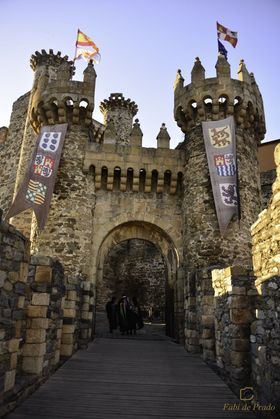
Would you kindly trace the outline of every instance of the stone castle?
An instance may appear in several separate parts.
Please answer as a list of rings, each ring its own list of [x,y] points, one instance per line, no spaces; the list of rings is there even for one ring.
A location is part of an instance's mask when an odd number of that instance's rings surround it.
[[[47,223],[43,231],[38,230],[34,214],[28,210],[11,219],[9,225],[2,220],[0,228],[1,250],[0,275],[4,304],[1,336],[6,345],[4,352],[4,400],[9,401],[13,392],[21,395],[50,373],[59,363],[87,344],[94,336],[95,318],[111,292],[124,292],[131,286],[134,291],[149,294],[149,289],[161,289],[157,298],[164,305],[167,334],[183,343],[188,351],[201,353],[205,360],[216,367],[235,390],[250,383],[254,388],[259,401],[274,402],[279,398],[280,377],[273,365],[279,365],[279,313],[280,295],[279,245],[280,165],[267,208],[262,213],[262,189],[257,153],[265,132],[265,120],[262,97],[253,74],[247,71],[244,61],[239,62],[238,79],[231,78],[229,62],[220,54],[216,64],[216,78],[205,78],[205,70],[197,57],[191,73],[191,83],[186,86],[179,70],[174,85],[174,118],[186,137],[174,150],[169,148],[170,137],[163,123],[157,138],[157,148],[142,148],[142,132],[137,118],[137,104],[119,93],[113,93],[99,105],[105,119],[103,124],[92,119],[96,78],[95,66],[90,62],[84,72],[83,82],[73,80],[75,65],[59,52],[41,50],[30,57],[35,80],[32,89],[14,103],[9,129],[1,127],[0,146],[0,207],[5,215],[24,177],[39,130],[46,125],[69,123]],[[241,212],[241,219],[233,218],[224,237],[219,232],[203,138],[201,121],[222,119],[234,115],[236,130]],[[135,261],[140,253],[147,262],[135,273]],[[128,279],[134,278],[133,285],[126,282],[117,283],[116,272]],[[154,271],[153,279],[147,277],[137,288],[144,271]],[[25,377],[21,388],[15,389],[18,377]],[[279,165],[280,148],[276,147],[276,160]],[[128,249],[133,246],[139,249],[137,254]],[[113,258],[116,270],[111,270]],[[124,272],[124,260],[129,271]],[[35,377],[30,385],[30,376]]]

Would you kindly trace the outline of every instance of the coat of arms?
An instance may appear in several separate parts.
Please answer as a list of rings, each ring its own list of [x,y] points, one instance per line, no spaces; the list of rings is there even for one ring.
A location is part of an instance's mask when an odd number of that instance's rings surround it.
[[[234,184],[226,183],[219,184],[219,185],[221,197],[223,204],[227,206],[236,207],[238,204],[238,199],[236,185]]]
[[[55,153],[59,146],[61,134],[61,132],[44,132],[42,135],[41,140],[40,138],[39,148],[45,151],[46,152],[50,152]]]
[[[54,164],[54,160],[50,156],[46,156],[42,154],[37,154],[34,161],[33,170],[34,174],[39,175],[43,177],[49,177],[52,175]]]
[[[214,162],[217,172],[218,176],[234,176],[236,172],[236,167],[234,158],[233,154],[229,153],[228,154],[224,154],[214,155]]]
[[[221,127],[215,128],[209,128],[208,130],[210,139],[212,146],[216,148],[220,148],[227,147],[227,146],[232,143],[230,125],[226,125]]]
[[[42,205],[44,203],[46,194],[47,186],[37,181],[31,180],[30,180],[28,184],[28,187],[25,198],[29,201],[33,203],[38,205]]]

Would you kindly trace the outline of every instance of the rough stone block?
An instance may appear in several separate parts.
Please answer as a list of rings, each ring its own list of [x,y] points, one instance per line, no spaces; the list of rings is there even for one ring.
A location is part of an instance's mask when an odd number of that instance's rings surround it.
[[[27,282],[29,266],[29,264],[25,262],[21,262],[20,265],[19,281],[23,282]]]
[[[206,315],[202,315],[202,325],[206,327],[211,328],[214,324],[214,317],[212,316]]]
[[[55,355],[53,360],[53,364],[55,365],[58,364],[58,363],[60,359],[60,349],[55,351]]]
[[[230,319],[232,323],[239,324],[249,323],[252,319],[252,315],[249,309],[240,308],[240,309],[235,308],[230,310]]]
[[[49,325],[49,319],[45,318],[35,318],[33,319],[28,319],[27,323],[27,327],[33,329],[47,329]]]
[[[74,318],[76,315],[76,310],[74,309],[65,309],[64,307],[63,312],[63,316],[66,317]]]
[[[7,346],[8,350],[10,353],[15,352],[17,352],[19,347],[19,339],[12,339],[8,341]]]
[[[63,344],[62,346],[61,344],[60,352],[61,356],[71,357],[70,356],[72,355],[73,351],[73,345],[71,344]]]
[[[68,291],[67,294],[67,299],[72,301],[76,301],[77,297],[77,292],[75,291]]]
[[[62,336],[61,343],[64,344],[73,344],[74,340],[74,338],[73,334],[63,334]]]
[[[5,374],[4,388],[4,392],[6,392],[10,390],[14,387],[16,374],[16,370],[10,370],[12,371],[7,371]]]
[[[37,344],[26,343],[23,347],[23,356],[26,357],[36,357],[43,356],[46,352],[46,343],[35,343]]]
[[[66,300],[64,304],[64,308],[67,309],[75,309],[76,303],[76,301],[72,301]]]
[[[71,325],[63,324],[62,328],[62,332],[65,333],[74,333],[75,331],[75,327],[76,329],[75,325]]]
[[[250,343],[249,339],[233,339],[232,342],[232,349],[233,351],[248,352],[250,349]]]
[[[36,267],[35,280],[36,282],[40,282],[51,283],[52,279],[52,268],[49,266],[38,266]]]
[[[28,306],[27,309],[27,313],[28,317],[40,317],[38,318],[46,317],[47,313],[47,307],[45,306]]]
[[[21,308],[20,309],[24,308],[25,300],[25,296],[19,296],[18,299],[17,304],[17,308]]]
[[[248,299],[246,296],[242,295],[238,295],[236,296],[234,295],[229,298],[229,307],[232,308],[244,308],[248,307]]]
[[[12,291],[13,287],[12,283],[8,280],[7,279],[4,283],[3,288],[4,290],[9,292]]]
[[[32,296],[32,302],[31,300],[32,305],[43,306],[48,306],[49,304],[50,299],[50,295],[46,293],[33,293]]]
[[[35,357],[36,356],[28,357],[27,356],[23,358],[22,369],[27,373],[35,374],[39,374],[42,372],[43,368],[43,364],[44,358],[43,356]]]
[[[19,272],[14,271],[10,271],[12,272],[9,272],[8,276],[10,281],[13,283],[14,282],[18,282],[19,280]]]
[[[26,333],[26,342],[29,343],[41,343],[45,342],[46,338],[46,329],[28,329]]]
[[[14,368],[15,370],[17,366],[17,362],[18,354],[19,353],[15,352],[11,354],[10,361],[10,367],[13,371]]]

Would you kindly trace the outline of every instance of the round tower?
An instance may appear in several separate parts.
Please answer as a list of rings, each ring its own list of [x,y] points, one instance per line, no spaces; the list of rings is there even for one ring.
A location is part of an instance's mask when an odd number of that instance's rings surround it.
[[[104,118],[104,125],[109,128],[110,134],[111,139],[112,135],[116,138],[115,143],[123,145],[129,144],[130,140],[130,134],[132,129],[133,117],[138,113],[138,108],[135,102],[130,99],[125,99],[121,93],[112,93],[107,101],[106,98],[100,105],[100,109],[103,114]]]
[[[34,215],[32,219],[31,232],[31,241],[32,251],[41,255],[58,257],[64,266],[67,284],[67,295],[64,316],[72,327],[74,333],[78,316],[76,312],[79,303],[74,296],[79,296],[81,305],[83,302],[81,295],[86,290],[88,300],[92,287],[89,281],[88,264],[90,257],[92,234],[91,225],[95,202],[95,191],[92,176],[83,171],[85,149],[89,141],[89,128],[92,123],[92,114],[94,107],[94,100],[96,73],[92,62],[89,62],[83,74],[83,81],[75,81],[71,79],[74,73],[73,62],[69,61],[67,57],[61,58],[59,54],[36,54],[31,59],[31,65],[35,72],[35,81],[30,102],[29,121],[37,134],[42,126],[50,126],[57,124],[68,124],[50,207],[46,225],[40,232]],[[86,340],[92,335],[92,305],[88,305],[88,310],[80,312],[84,323],[83,335],[79,337]],[[72,335],[71,342],[63,342],[61,354],[69,356],[76,346],[76,335]]]
[[[249,74],[242,59],[238,71],[238,80],[232,79],[230,75],[230,66],[224,56],[219,55],[216,65],[216,78],[205,78],[205,71],[198,57],[191,72],[191,83],[184,87],[184,80],[179,69],[174,85],[175,97],[174,114],[176,122],[185,134],[184,146],[186,154],[186,162],[184,176],[184,196],[183,200],[184,218],[183,222],[185,255],[187,270],[191,271],[201,268],[215,266],[225,267],[234,264],[251,265],[251,242],[250,227],[255,220],[260,210],[261,201],[259,171],[257,156],[257,148],[265,133],[265,122],[262,97],[252,73]],[[231,115],[234,117],[235,124],[237,159],[238,164],[241,219],[233,218],[228,226],[225,236],[221,238],[216,214],[207,161],[202,130],[202,121],[214,121],[226,118]]]
[[[75,69],[72,61],[68,61],[68,56],[61,56],[61,52],[54,53],[51,48],[48,53],[43,49],[41,52],[37,51],[31,56],[30,65],[34,73],[34,79],[32,88],[29,94],[29,102],[27,112],[27,116],[21,146],[20,155],[15,182],[14,197],[15,197],[24,177],[36,140],[36,135],[38,132],[40,125],[38,119],[41,116],[36,115],[35,109],[41,109],[42,103],[40,104],[42,96],[47,88],[57,77],[58,69],[63,65],[68,67],[69,74],[72,78]],[[26,235],[30,237],[31,214],[32,214],[31,210],[27,210],[19,214],[11,220],[12,224],[14,225]]]

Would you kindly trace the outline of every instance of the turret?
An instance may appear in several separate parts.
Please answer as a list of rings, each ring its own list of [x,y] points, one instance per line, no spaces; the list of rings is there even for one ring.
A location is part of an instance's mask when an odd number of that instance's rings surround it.
[[[251,261],[250,226],[255,220],[260,208],[260,185],[257,155],[257,146],[264,137],[265,129],[265,121],[262,97],[253,76],[249,74],[242,59],[238,71],[238,80],[230,78],[230,65],[223,55],[219,55],[216,65],[216,78],[205,78],[205,71],[198,57],[191,72],[191,83],[184,86],[181,72],[176,75],[174,94],[174,115],[177,123],[186,135],[184,147],[186,151],[186,163],[184,176],[185,240],[185,250],[189,269],[212,265],[225,266],[234,263],[241,263],[250,267]],[[232,219],[228,227],[225,237],[221,237],[219,231],[207,161],[202,130],[202,122],[206,121],[223,119],[231,115],[234,117],[235,124],[239,178],[241,217],[240,224],[237,218]],[[202,247],[202,237],[205,242]]]
[[[44,50],[40,53],[37,51],[31,58],[31,67],[35,73],[34,85],[32,89],[29,116],[31,124],[34,130],[38,132],[41,126],[67,122],[71,124],[79,124],[89,126],[92,120],[92,114],[94,107],[94,99],[96,75],[92,62],[90,62],[84,72],[84,77],[83,81],[73,81],[72,78],[75,68],[72,61],[68,61],[68,56],[61,57],[61,53],[54,54],[52,49],[48,53]]]
[[[160,131],[157,137],[157,148],[165,148],[169,149],[170,141],[170,137],[167,131],[167,129],[164,123],[163,123],[160,129]]]
[[[124,145],[129,144],[130,140],[130,135],[132,128],[133,117],[137,114],[138,108],[135,102],[130,99],[125,99],[121,93],[112,93],[107,101],[106,98],[100,105],[100,109],[103,114],[104,118],[104,125],[107,127],[110,123],[110,131],[115,130],[116,136],[115,143]]]
[[[142,141],[143,135],[142,131],[140,127],[140,124],[138,119],[136,119],[131,132],[130,135],[130,145],[132,146],[141,147],[142,145]]]
[[[174,116],[177,123],[185,133],[203,121],[208,120],[217,120],[228,116],[233,115],[237,126],[252,130],[252,134],[258,144],[264,138],[265,130],[265,121],[262,97],[254,79],[249,74],[242,59],[238,71],[238,80],[230,78],[230,65],[223,55],[219,54],[216,66],[217,77],[205,79],[204,70],[198,58],[197,57],[192,72],[192,83],[186,86],[176,83],[175,96]]]

